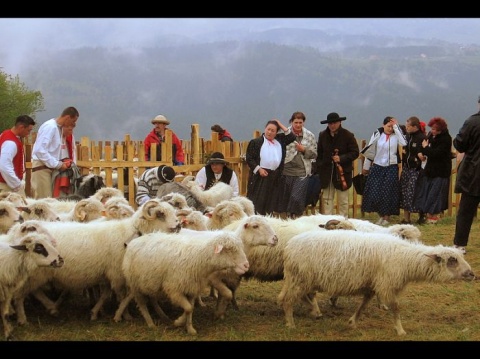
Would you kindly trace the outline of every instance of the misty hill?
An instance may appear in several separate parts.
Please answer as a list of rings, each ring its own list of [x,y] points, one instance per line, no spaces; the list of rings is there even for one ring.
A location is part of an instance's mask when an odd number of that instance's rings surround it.
[[[172,121],[170,126],[180,138],[189,139],[191,123],[199,123],[202,136],[209,137],[211,124],[218,123],[229,129],[236,140],[249,140],[256,129],[263,130],[266,120],[279,117],[286,125],[291,114],[298,110],[305,112],[307,117],[306,127],[316,134],[326,126],[318,124],[332,111],[348,118],[342,125],[354,132],[358,138],[367,138],[388,114],[394,116],[403,124],[409,116],[416,115],[426,122],[433,116],[442,116],[447,119],[453,135],[468,116],[476,111],[476,99],[480,93],[477,76],[480,72],[480,58],[478,49],[434,40],[430,41],[401,38],[382,42],[379,36],[350,37],[314,34],[302,31],[305,42],[294,45],[295,39],[289,40],[287,34],[298,34],[290,29],[286,32],[270,32],[271,37],[256,33],[256,41],[219,41],[204,43],[190,41],[174,46],[166,40],[153,47],[121,48],[91,47],[56,51],[39,51],[35,53],[35,61],[19,75],[29,88],[41,91],[45,99],[46,111],[35,116],[39,123],[58,115],[62,109],[70,105],[76,106],[81,114],[75,133],[76,137],[86,136],[96,140],[118,140],[128,133],[135,139],[143,139],[151,128],[150,119],[162,112]],[[275,38],[292,43],[288,44],[275,44]]]

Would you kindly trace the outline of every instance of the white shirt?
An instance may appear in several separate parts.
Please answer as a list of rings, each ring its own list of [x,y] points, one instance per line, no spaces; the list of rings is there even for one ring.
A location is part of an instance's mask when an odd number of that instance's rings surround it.
[[[205,167],[204,167],[200,169],[195,178],[196,183],[204,190],[207,182],[207,179]],[[234,170],[229,184],[232,187],[233,191],[233,195],[234,197],[238,196],[239,192],[238,178]],[[214,174],[216,179],[219,180],[222,174],[222,173],[218,174]]]
[[[39,160],[49,167],[58,169],[62,166],[62,162],[60,160],[60,155],[62,142],[61,129],[57,124],[56,119],[54,118],[45,122],[40,126],[32,151],[32,160]]]
[[[17,153],[17,146],[14,142],[10,140],[6,140],[2,145],[1,149],[0,164],[0,172],[7,185],[12,189],[18,188],[23,183],[18,178],[15,172],[13,164],[13,159]]]

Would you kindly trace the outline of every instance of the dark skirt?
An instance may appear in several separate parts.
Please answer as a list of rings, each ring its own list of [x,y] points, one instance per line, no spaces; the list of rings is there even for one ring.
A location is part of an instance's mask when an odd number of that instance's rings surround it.
[[[421,170],[407,168],[403,167],[400,179],[400,186],[401,190],[400,197],[400,208],[401,208],[411,213],[419,213],[419,208],[415,206],[415,194],[418,184],[418,178]]]
[[[250,173],[249,182],[247,188],[247,198],[253,202],[256,214],[264,215],[273,213],[274,212],[280,213],[278,206],[279,197],[284,185],[284,176],[281,174],[279,169],[273,171],[267,170],[270,173],[265,177],[260,176],[257,171],[257,174]]]
[[[400,215],[400,191],[399,172],[398,165],[391,165],[385,167],[373,164],[370,169],[370,173],[367,177],[362,202],[362,212],[377,212],[380,216],[393,215]]]
[[[445,178],[439,177],[429,177],[422,175],[419,179],[417,190],[415,197],[415,205],[421,212],[431,214],[439,214],[448,208],[448,200],[450,184],[450,177]]]
[[[300,216],[304,213],[306,205],[307,193],[309,182],[309,177],[288,176],[284,176],[284,184],[283,191],[279,194],[279,198],[278,209],[279,213],[286,213],[295,214],[296,216]]]

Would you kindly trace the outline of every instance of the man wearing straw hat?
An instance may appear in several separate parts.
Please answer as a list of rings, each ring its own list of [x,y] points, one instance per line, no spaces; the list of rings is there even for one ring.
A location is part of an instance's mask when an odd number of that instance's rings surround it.
[[[220,181],[230,185],[233,190],[233,196],[238,196],[239,192],[238,179],[236,173],[231,168],[227,167],[228,163],[221,152],[214,152],[209,159],[206,164],[197,174],[195,180],[198,185],[205,190],[207,190]]]
[[[161,160],[161,143],[165,141],[165,133],[167,126],[171,122],[163,115],[158,115],[150,121],[155,127],[147,135],[144,141],[145,153],[145,160],[148,161],[150,160],[150,148],[153,143],[157,144],[156,155],[157,161]],[[172,130],[172,153],[173,161],[172,161],[175,166],[184,165],[185,161],[185,155],[180,141],[174,132]]]

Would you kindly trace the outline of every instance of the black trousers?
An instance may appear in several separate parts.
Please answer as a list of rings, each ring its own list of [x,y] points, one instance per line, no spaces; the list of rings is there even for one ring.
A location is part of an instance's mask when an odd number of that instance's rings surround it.
[[[480,196],[473,196],[466,193],[462,193],[460,201],[456,218],[456,223],[454,239],[454,244],[460,246],[466,246],[468,242],[470,232],[474,217],[477,213],[477,209],[480,202]]]

